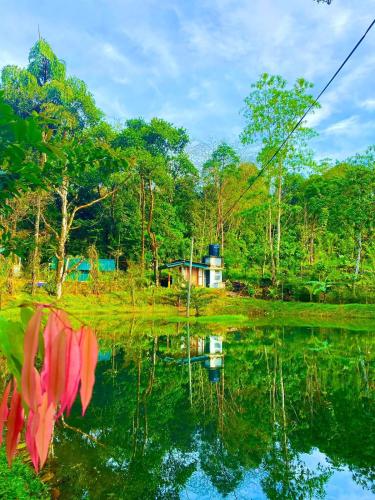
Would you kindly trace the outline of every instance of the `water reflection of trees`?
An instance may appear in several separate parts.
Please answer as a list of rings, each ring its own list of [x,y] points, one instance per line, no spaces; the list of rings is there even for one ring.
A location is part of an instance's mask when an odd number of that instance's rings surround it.
[[[71,497],[78,498],[87,490],[90,498],[106,498],[110,492],[117,498],[176,498],[197,470],[205,474],[213,488],[223,497],[236,490],[249,472],[254,471],[267,498],[307,498],[324,496],[325,486],[334,468],[348,465],[357,483],[370,490],[374,484],[374,419],[373,346],[370,335],[327,331],[314,332],[300,329],[255,328],[224,334],[225,358],[219,382],[211,383],[203,363],[192,363],[192,406],[189,400],[188,366],[183,363],[168,363],[158,354],[162,351],[170,356],[181,348],[182,326],[141,325],[132,323],[125,335],[113,335],[106,346],[111,358],[99,364],[97,385],[90,411],[83,420],[78,415],[78,408],[70,420],[71,424],[96,437],[105,447],[98,446],[66,429],[59,429],[56,450],[57,475],[65,482],[59,485]],[[316,448],[327,455],[332,463],[309,469],[300,456]],[[190,332],[192,339],[203,338],[213,333],[201,326],[194,326]]]

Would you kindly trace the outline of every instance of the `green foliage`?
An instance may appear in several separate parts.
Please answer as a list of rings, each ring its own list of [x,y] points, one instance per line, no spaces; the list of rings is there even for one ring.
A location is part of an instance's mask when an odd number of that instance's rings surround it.
[[[134,307],[136,306],[136,302],[138,291],[141,290],[150,284],[150,282],[147,278],[143,269],[138,264],[130,262],[128,265],[124,278],[121,280],[121,284],[124,290],[130,292],[132,305]]]
[[[190,301],[190,307],[192,312],[193,310],[196,316],[200,316],[208,305],[215,299],[215,297],[210,290],[204,288],[200,288],[193,285],[191,286]],[[168,298],[168,302],[175,304],[186,309],[187,309],[188,295],[188,284],[185,282],[183,282],[174,286],[169,297]]]
[[[30,150],[35,150],[46,153],[50,153],[50,149],[44,144],[41,127],[35,117],[31,117],[27,119],[21,119],[4,100],[4,93],[0,90],[0,211],[5,212],[10,207],[6,203],[13,198],[18,196],[30,189],[36,189],[43,184],[43,179],[40,171],[35,168],[35,162],[30,154]]]
[[[235,174],[240,162],[240,158],[233,148],[225,143],[221,143],[213,152],[210,159],[203,165],[203,172],[206,177],[210,177],[216,180],[221,186],[226,176]]]
[[[245,144],[261,143],[258,158],[261,164],[267,163],[292,129],[299,117],[310,107],[319,108],[320,106],[308,92],[312,89],[312,84],[301,78],[297,79],[293,87],[288,89],[287,81],[278,75],[269,75],[264,73],[257,82],[251,85],[252,91],[245,99],[245,106],[243,113],[247,123],[241,137]],[[300,169],[307,164],[309,153],[306,149],[307,141],[315,135],[314,131],[303,123],[297,129],[279,154],[275,164],[279,161],[286,162],[291,165],[298,165]]]
[[[43,113],[53,127],[57,125],[59,129],[70,130],[96,124],[102,116],[95,104],[92,94],[88,91],[84,82],[75,77],[66,77],[65,63],[59,60],[48,43],[43,39],[39,39],[29,52],[29,65],[27,69],[22,69],[15,66],[5,66],[2,71],[1,78],[1,85],[3,89],[5,99],[21,117],[28,117],[32,112]]]
[[[24,360],[23,350],[24,334],[24,327],[22,323],[6,319],[0,316],[0,351],[7,359],[9,369],[12,374],[17,380],[20,386],[21,372]]]
[[[5,453],[3,446],[0,450],[0,498],[12,500],[14,499],[21,500],[29,500],[33,499],[38,500],[46,500],[50,498],[49,492],[47,486],[43,484],[39,477],[35,473],[33,469],[29,465],[24,463],[20,457],[16,457],[12,465],[9,469]]]
[[[142,118],[128,119],[122,127],[113,127],[105,121],[86,85],[78,78],[67,76],[65,63],[56,56],[47,42],[41,38],[31,49],[27,69],[9,65],[2,69],[0,100],[0,213],[2,217],[2,240],[7,252],[22,252],[24,269],[27,277],[27,262],[33,263],[35,247],[39,245],[38,258],[43,269],[54,255],[83,255],[94,244],[100,257],[115,256],[119,270],[125,270],[131,262],[149,276],[152,271],[156,285],[161,265],[175,259],[188,257],[191,236],[195,239],[194,258],[199,261],[210,243],[220,242],[225,264],[225,279],[241,282],[254,297],[307,301],[312,298],[329,302],[375,302],[375,249],[374,240],[375,146],[342,162],[324,159],[316,166],[308,142],[317,133],[305,122],[300,125],[276,159],[258,179],[260,168],[264,167],[307,108],[318,109],[311,94],[312,84],[301,78],[291,85],[281,76],[264,74],[252,85],[243,110],[246,125],[240,139],[257,147],[257,164],[241,163],[239,153],[225,142],[215,146],[208,160],[198,170],[187,153],[189,138],[185,129],[156,117],[148,121]],[[43,198],[38,240],[35,233],[37,216],[33,195]],[[308,289],[312,282],[330,283],[325,290]],[[56,278],[49,276],[51,293],[56,290]],[[64,223],[68,226],[67,234],[62,238]],[[64,221],[63,206],[67,207]]]

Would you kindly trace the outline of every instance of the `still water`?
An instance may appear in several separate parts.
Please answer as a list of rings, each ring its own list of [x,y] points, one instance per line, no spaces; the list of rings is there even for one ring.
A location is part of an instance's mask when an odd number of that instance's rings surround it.
[[[244,329],[194,325],[188,331],[181,325],[148,324],[132,322],[113,333],[106,333],[102,345],[93,400],[84,419],[80,415],[80,407],[75,408],[65,426],[57,429],[54,448],[55,460],[52,465],[55,476],[55,486],[63,499],[222,499],[303,499],[307,498],[358,499],[375,498],[375,453],[374,342],[373,333],[328,329],[285,327],[249,327]]]

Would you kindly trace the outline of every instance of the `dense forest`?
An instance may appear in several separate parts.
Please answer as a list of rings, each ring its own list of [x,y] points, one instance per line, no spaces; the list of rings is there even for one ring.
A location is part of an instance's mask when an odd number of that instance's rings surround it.
[[[0,216],[1,232],[0,285],[12,293],[14,285],[14,264],[21,257],[25,286],[34,292],[40,279],[48,282],[50,292],[61,296],[68,270],[64,264],[68,256],[93,259],[109,257],[116,259],[118,275],[144,277],[158,285],[164,262],[189,256],[190,239],[194,238],[194,258],[199,261],[209,243],[220,243],[228,289],[240,285],[249,295],[275,298],[337,302],[373,302],[375,298],[375,245],[374,236],[375,208],[375,147],[370,145],[368,149],[342,161],[331,159],[316,161],[309,142],[318,133],[303,122],[280,151],[280,146],[306,109],[319,107],[313,97],[312,84],[301,78],[291,85],[280,76],[261,75],[244,98],[242,144],[251,144],[255,151],[253,162],[243,161],[238,151],[224,142],[216,145],[208,159],[198,165],[188,153],[189,135],[184,128],[156,117],[148,121],[139,117],[128,119],[122,126],[109,124],[84,82],[67,74],[65,63],[58,58],[43,38],[30,49],[28,67],[7,66],[2,69],[0,96]],[[51,272],[50,263],[55,258],[56,270]]]

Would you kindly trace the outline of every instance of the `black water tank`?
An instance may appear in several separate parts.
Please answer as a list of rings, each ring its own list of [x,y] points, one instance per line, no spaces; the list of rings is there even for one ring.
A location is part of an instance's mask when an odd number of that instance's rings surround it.
[[[220,245],[218,244],[210,244],[209,247],[209,256],[215,257],[219,257],[220,255]]]

